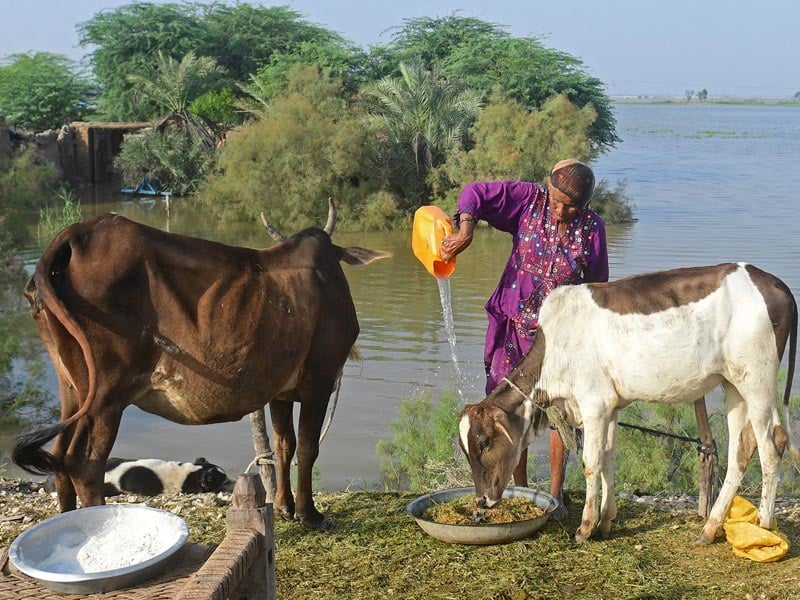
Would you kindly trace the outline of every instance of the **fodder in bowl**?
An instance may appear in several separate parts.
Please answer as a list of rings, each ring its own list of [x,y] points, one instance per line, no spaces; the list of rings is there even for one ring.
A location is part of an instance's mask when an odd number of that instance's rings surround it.
[[[542,512],[535,511],[536,516],[529,518],[523,514],[519,519],[503,522],[486,522],[492,517],[484,516],[482,522],[478,519],[470,519],[471,503],[476,495],[473,486],[439,491],[419,497],[407,505],[407,511],[424,531],[435,538],[450,543],[473,544],[481,545],[505,543],[528,536],[537,531],[543,526],[557,505],[557,501],[552,495],[528,488],[508,486],[503,494],[503,501],[498,507],[485,511],[485,515],[490,515],[504,505],[506,501],[521,498],[539,508]],[[432,508],[446,506],[455,501],[455,507],[464,501],[467,523],[454,523],[446,522],[448,517],[439,518],[437,523],[436,512],[425,512]]]

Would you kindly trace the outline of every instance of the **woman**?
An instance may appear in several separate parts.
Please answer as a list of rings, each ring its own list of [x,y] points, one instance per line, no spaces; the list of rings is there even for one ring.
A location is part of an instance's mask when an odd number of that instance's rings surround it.
[[[479,182],[467,185],[460,194],[455,221],[459,232],[442,240],[440,257],[447,262],[471,245],[476,222],[480,220],[513,236],[512,251],[498,285],[485,307],[489,323],[486,338],[484,358],[487,377],[486,390],[487,395],[508,374],[531,347],[537,329],[539,308],[548,294],[559,285],[608,281],[608,261],[604,221],[587,207],[594,191],[595,176],[589,167],[575,159],[559,161],[552,169],[547,185],[518,181]],[[551,494],[561,502],[556,517],[564,516],[563,485],[567,455],[560,434],[551,428],[550,437]],[[527,486],[527,449],[524,449],[513,478],[517,485]]]

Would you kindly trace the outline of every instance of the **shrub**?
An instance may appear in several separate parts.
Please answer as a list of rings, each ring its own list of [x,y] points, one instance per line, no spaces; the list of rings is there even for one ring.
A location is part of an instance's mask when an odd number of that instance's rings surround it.
[[[62,229],[74,223],[83,220],[80,201],[75,199],[72,191],[63,186],[57,193],[58,199],[54,206],[46,206],[40,209],[39,216],[39,221],[37,227],[37,238],[41,244],[51,238]]]
[[[135,188],[145,177],[157,182],[161,189],[169,190],[176,195],[185,195],[193,193],[199,184],[211,171],[215,163],[215,158],[202,139],[174,126],[168,126],[161,132],[151,129],[125,137],[119,154],[114,161],[114,168],[120,175],[124,184]]]
[[[616,187],[611,189],[606,180],[600,180],[597,185],[591,203],[591,208],[599,214],[607,224],[618,223],[629,223],[635,221],[634,215],[634,206],[632,202],[628,197],[626,193],[627,181],[618,181]]]
[[[471,485],[465,461],[460,460],[461,454],[457,441],[458,416],[462,406],[456,394],[445,391],[434,405],[428,392],[401,402],[397,417],[388,426],[394,435],[391,441],[378,441],[377,452],[382,459],[382,470],[387,488],[395,490],[408,489],[415,492],[450,487],[453,480],[464,481],[459,485]],[[460,469],[462,474],[456,474]]]
[[[219,166],[198,197],[222,218],[255,218],[263,209],[281,231],[294,231],[309,226],[309,219],[325,217],[328,196],[336,200],[341,218],[337,227],[339,231],[359,228],[357,216],[367,197],[378,191],[367,150],[369,145],[367,131],[349,110],[340,95],[341,82],[327,78],[312,68],[293,69],[286,95],[275,99],[258,117],[230,134],[220,153]]]

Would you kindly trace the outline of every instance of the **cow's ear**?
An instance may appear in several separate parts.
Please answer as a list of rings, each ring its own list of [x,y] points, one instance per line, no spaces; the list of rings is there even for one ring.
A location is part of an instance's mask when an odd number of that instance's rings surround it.
[[[508,440],[512,445],[515,443],[510,433],[504,424],[501,419],[496,417],[494,421],[495,428],[499,430]]]
[[[194,464],[198,465],[202,465],[207,464],[207,460],[203,457],[198,457],[194,462]]]

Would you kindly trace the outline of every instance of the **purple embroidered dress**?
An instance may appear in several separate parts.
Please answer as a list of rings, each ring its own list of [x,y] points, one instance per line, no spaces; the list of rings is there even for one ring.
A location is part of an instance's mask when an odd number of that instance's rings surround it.
[[[495,228],[513,235],[513,248],[499,284],[485,306],[489,322],[485,344],[484,359],[487,376],[486,393],[490,392],[503,377],[507,375],[531,347],[538,323],[538,311],[545,297],[559,285],[589,282],[604,282],[608,280],[608,263],[604,221],[590,209],[583,209],[568,223],[564,237],[558,237],[557,219],[550,212],[547,188],[536,183],[518,181],[475,182],[466,186],[459,197],[456,223],[460,214],[469,213],[477,220],[483,219]]]

